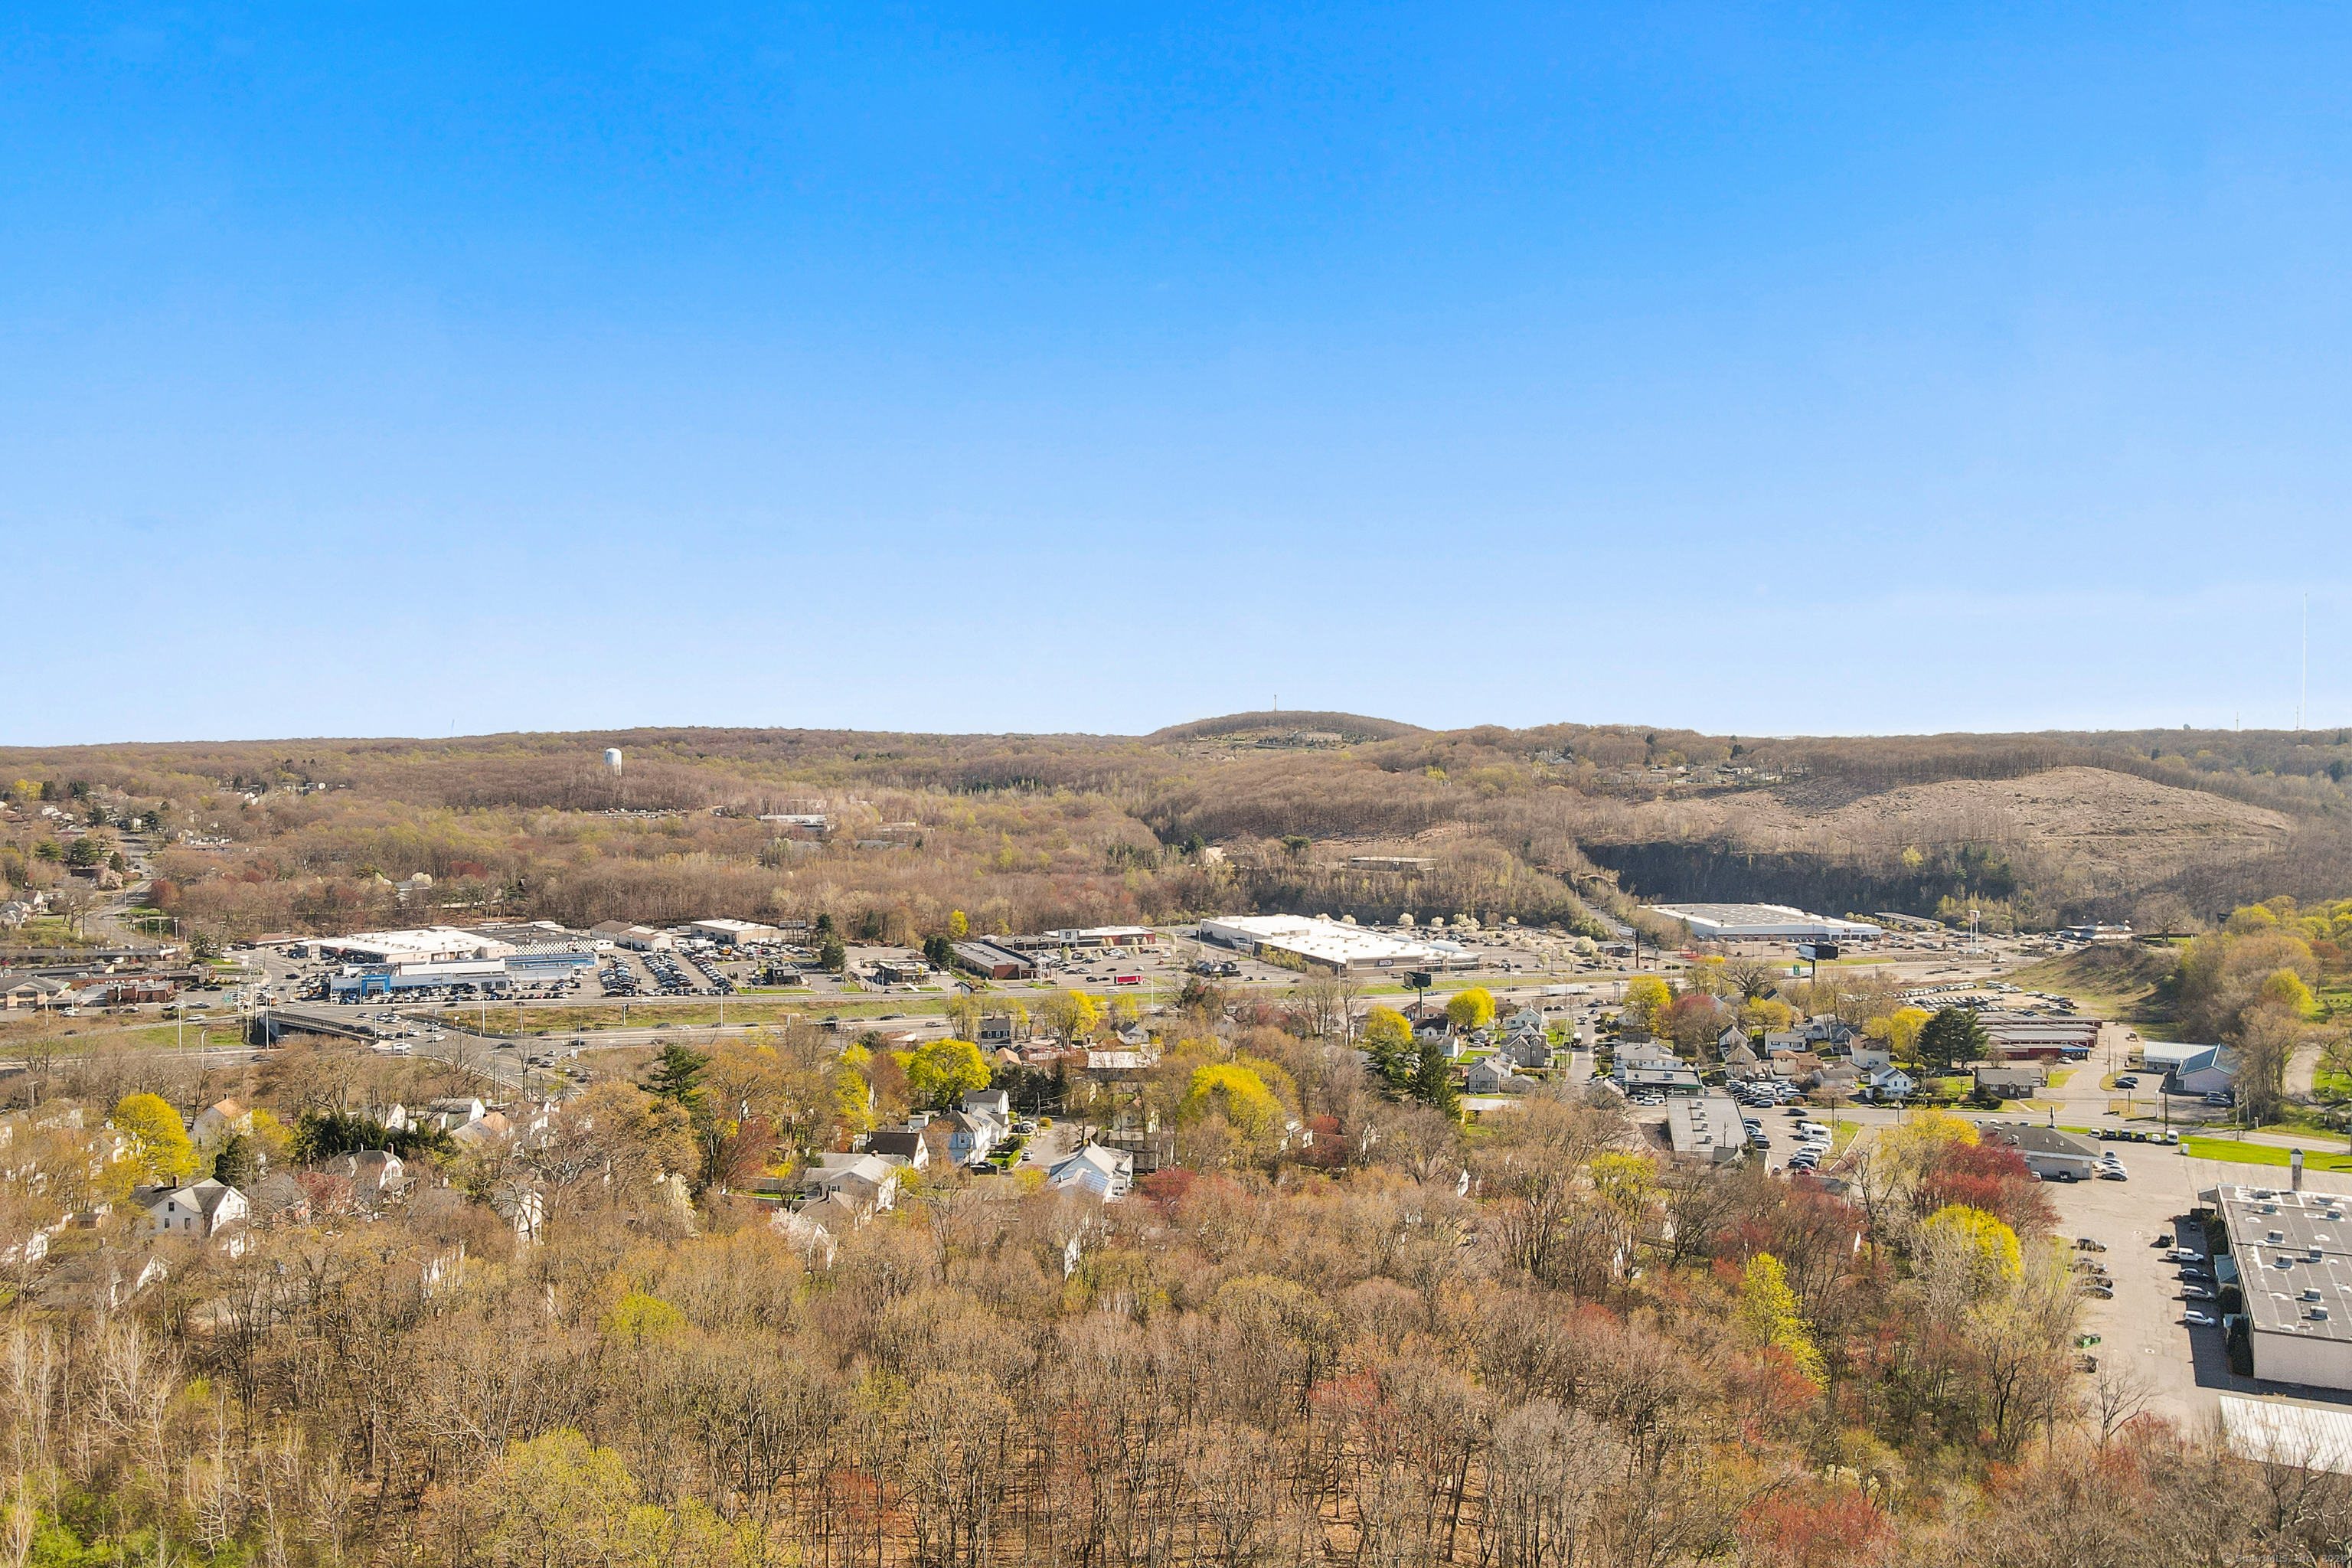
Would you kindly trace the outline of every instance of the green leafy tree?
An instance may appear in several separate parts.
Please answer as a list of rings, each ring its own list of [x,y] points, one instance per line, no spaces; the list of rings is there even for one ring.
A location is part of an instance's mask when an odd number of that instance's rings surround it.
[[[1672,990],[1665,981],[1653,975],[1638,975],[1627,983],[1621,1011],[1624,1018],[1646,1033],[1655,1035],[1663,1032],[1667,1014],[1674,1001]]]
[[[1285,1108],[1257,1072],[1234,1063],[1214,1063],[1195,1069],[1186,1094],[1179,1108],[1178,1121],[1188,1125],[1212,1114],[1222,1115],[1229,1125],[1250,1140],[1264,1140],[1280,1131],[1285,1119]]]
[[[926,961],[936,969],[945,970],[952,966],[954,959],[951,938],[946,934],[935,933],[924,938],[923,951]]]
[[[1391,1089],[1403,1089],[1419,1069],[1419,1055],[1410,1022],[1398,1011],[1381,1005],[1370,1009],[1360,1037],[1360,1045],[1370,1058],[1371,1068]]]
[[[1930,1070],[1948,1073],[1959,1065],[1981,1057],[1990,1042],[1974,1009],[1954,1007],[1939,1011],[1920,1028],[1916,1039],[1917,1058]]]
[[[1066,1044],[1074,1044],[1092,1034],[1100,1022],[1100,1009],[1093,997],[1086,993],[1065,989],[1046,1000],[1039,1009],[1039,1020],[1058,1038]]]
[[[97,866],[101,862],[110,847],[95,836],[87,836],[72,842],[66,851],[65,858],[68,865],[77,868],[86,868]]]
[[[139,1092],[123,1098],[113,1110],[112,1125],[127,1139],[129,1158],[143,1182],[154,1183],[183,1180],[194,1175],[199,1159],[178,1111],[158,1094]]]
[[[820,966],[830,972],[838,973],[844,971],[846,965],[846,952],[845,945],[839,940],[828,938],[819,946],[818,960]]]
[[[1446,1003],[1445,1013],[1449,1021],[1460,1029],[1474,1029],[1483,1027],[1491,1023],[1496,1014],[1495,998],[1490,991],[1481,986],[1474,986],[1454,994]]]
[[[666,1042],[642,1087],[655,1097],[691,1108],[698,1098],[701,1076],[710,1058],[678,1041]]]
[[[992,1079],[986,1058],[974,1041],[949,1038],[926,1043],[912,1051],[896,1054],[905,1073],[909,1095],[919,1101],[941,1109],[953,1108],[965,1093],[987,1089]]]
[[[1797,1301],[1780,1260],[1769,1252],[1759,1252],[1750,1258],[1740,1282],[1740,1317],[1749,1336],[1760,1348],[1783,1352],[1799,1373],[1818,1387],[1826,1380],[1823,1361],[1801,1317]]]

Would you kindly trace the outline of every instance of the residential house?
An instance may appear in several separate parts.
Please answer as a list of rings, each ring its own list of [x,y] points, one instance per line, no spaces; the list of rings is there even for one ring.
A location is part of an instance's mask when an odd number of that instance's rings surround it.
[[[1013,1119],[1008,1092],[1000,1089],[967,1092],[962,1098],[960,1108],[966,1111],[991,1116],[1008,1129]]]
[[[1861,1075],[1848,1064],[1842,1061],[1823,1063],[1801,1082],[1811,1091],[1834,1097],[1857,1097],[1861,1085]]]
[[[976,1042],[986,1051],[1017,1048],[1030,1039],[1033,1028],[1025,1014],[1017,1016],[1007,1012],[982,1015],[975,1035]]]
[[[1770,1053],[1769,1070],[1775,1076],[1798,1084],[1808,1083],[1825,1065],[1819,1057],[1809,1051],[1780,1049]]]
[[[1716,1045],[1718,1055],[1727,1060],[1734,1050],[1748,1050],[1752,1060],[1752,1039],[1748,1033],[1735,1023],[1722,1030],[1717,1037]]]
[[[1974,1068],[1974,1085],[1977,1095],[1989,1099],[2008,1100],[2030,1098],[2044,1087],[2047,1076],[2042,1068],[2029,1065],[1983,1065]]]
[[[1745,1079],[1760,1076],[1764,1069],[1756,1053],[1742,1042],[1724,1051],[1722,1058],[1727,1075],[1733,1079]]]
[[[501,1111],[488,1110],[481,1117],[459,1124],[450,1132],[453,1141],[465,1147],[481,1147],[513,1136],[513,1127],[508,1117]]]
[[[481,1120],[488,1113],[485,1102],[476,1097],[462,1096],[436,1099],[429,1102],[424,1113],[417,1119],[419,1125],[452,1131]]]
[[[921,1129],[915,1126],[877,1130],[867,1136],[866,1152],[882,1158],[899,1167],[919,1170],[927,1169],[929,1163],[929,1150]]]
[[[232,1137],[251,1132],[253,1126],[253,1112],[233,1099],[225,1099],[198,1113],[191,1130],[194,1143],[200,1148],[210,1148],[226,1142]]]
[[[361,1150],[344,1157],[344,1174],[350,1182],[354,1197],[363,1204],[372,1204],[396,1196],[407,1183],[404,1163],[397,1155],[387,1150]]]
[[[1125,1197],[1132,1184],[1134,1158],[1131,1153],[1090,1143],[1077,1150],[1049,1167],[1046,1177],[1048,1187],[1088,1192],[1108,1202]]]
[[[1865,1072],[1892,1065],[1892,1056],[1884,1047],[1857,1043],[1849,1054],[1849,1058],[1857,1068]]]
[[[1496,1047],[1494,1057],[1508,1066],[1522,1068],[1549,1068],[1551,1058],[1551,1046],[1542,1035],[1513,1034],[1506,1037]]]
[[[819,1154],[816,1163],[803,1173],[803,1197],[823,1200],[841,1198],[858,1215],[893,1207],[899,1184],[899,1169],[889,1162],[874,1153]]]
[[[1864,1069],[1863,1083],[1874,1100],[1883,1102],[1907,1099],[1916,1089],[1916,1081],[1907,1072],[1890,1064],[1883,1064]]]
[[[1779,1053],[1793,1051],[1799,1052],[1809,1051],[1814,1042],[1810,1035],[1802,1029],[1768,1031],[1762,1038],[1767,1057]]]
[[[250,1205],[244,1193],[210,1177],[180,1186],[143,1186],[133,1189],[131,1202],[147,1214],[147,1227],[152,1234],[205,1238],[248,1217]]]
[[[822,1209],[814,1205],[797,1212],[780,1209],[771,1219],[771,1227],[785,1237],[806,1263],[830,1268],[837,1253],[837,1244],[831,1231],[822,1218]]]
[[[1005,1135],[1006,1125],[989,1113],[958,1110],[949,1113],[944,1120],[950,1131],[948,1146],[950,1162],[959,1167],[983,1162]]]
[[[1467,1092],[1478,1094],[1518,1093],[1538,1087],[1536,1080],[1517,1076],[1509,1059],[1499,1052],[1472,1064],[1465,1072],[1465,1088]]]

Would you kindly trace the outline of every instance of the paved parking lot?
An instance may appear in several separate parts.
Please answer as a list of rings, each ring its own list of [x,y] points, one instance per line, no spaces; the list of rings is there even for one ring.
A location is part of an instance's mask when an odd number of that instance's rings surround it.
[[[2084,1330],[2103,1336],[2095,1352],[2106,1365],[2127,1362],[2145,1370],[2158,1391],[2150,1409],[2195,1427],[2216,1415],[2221,1394],[2290,1393],[2299,1398],[2352,1402],[2352,1394],[2284,1387],[2235,1377],[2228,1368],[2219,1328],[2188,1328],[2180,1317],[2190,1305],[2210,1310],[2210,1303],[2183,1301],[2176,1268],[2163,1259],[2154,1239],[2197,1204],[2196,1193],[2221,1184],[2283,1185],[2287,1173],[2279,1167],[2237,1165],[2184,1157],[2174,1149],[2124,1144],[2118,1148],[2131,1181],[2045,1184],[2060,1216],[2059,1234],[2067,1239],[2086,1235],[2108,1244],[2102,1258],[2115,1279],[2116,1299],[2085,1302]],[[2315,1173],[2305,1175],[2307,1189],[2352,1194],[2352,1177]],[[2192,1232],[2180,1243],[2202,1247],[2202,1237]]]

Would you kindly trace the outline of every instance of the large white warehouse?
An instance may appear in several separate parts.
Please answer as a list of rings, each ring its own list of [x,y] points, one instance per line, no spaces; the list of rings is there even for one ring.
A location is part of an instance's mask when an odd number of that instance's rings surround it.
[[[1884,929],[1873,924],[1812,914],[1792,907],[1766,904],[1727,903],[1690,903],[1649,905],[1651,913],[1686,923],[1696,940],[1716,942],[1753,940],[1856,941],[1884,936]]]
[[[1226,917],[1203,920],[1199,927],[1202,937],[1276,963],[1289,962],[1341,973],[1376,973],[1380,971],[1475,967],[1476,956],[1460,945],[1447,941],[1403,939],[1366,928],[1307,917],[1277,915]]]

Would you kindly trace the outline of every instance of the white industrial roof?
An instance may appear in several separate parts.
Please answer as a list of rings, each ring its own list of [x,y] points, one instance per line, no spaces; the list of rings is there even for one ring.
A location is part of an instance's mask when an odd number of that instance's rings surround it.
[[[425,961],[454,956],[501,958],[517,951],[514,945],[479,932],[454,927],[439,926],[352,934],[317,939],[321,945],[350,952],[356,950],[379,954],[385,962]]]
[[[1833,939],[1883,936],[1883,929],[1875,925],[1809,913],[1790,906],[1748,903],[1688,903],[1649,906],[1654,913],[1687,923],[1695,936],[1704,940],[1735,939],[1744,937],[1779,937]]]
[[[1270,943],[1288,952],[1328,962],[1350,963],[1385,960],[1408,963],[1462,952],[1455,944],[1436,944],[1402,939],[1367,928],[1306,917],[1278,916],[1222,917],[1202,921],[1203,935]]]
[[[2303,1468],[2352,1474],[2352,1412],[2308,1405],[2222,1394],[2219,1400],[2221,1423],[2230,1447],[2241,1457],[2251,1460],[2281,1462]]]

